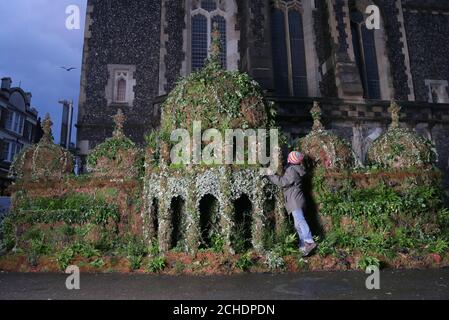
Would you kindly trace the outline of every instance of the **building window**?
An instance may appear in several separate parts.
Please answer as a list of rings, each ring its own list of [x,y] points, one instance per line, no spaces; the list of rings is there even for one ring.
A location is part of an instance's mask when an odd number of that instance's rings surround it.
[[[23,136],[31,143],[32,143],[33,139],[33,124],[27,121],[25,123]]]
[[[108,105],[115,104],[125,104],[129,106],[132,106],[134,99],[134,88],[136,84],[136,80],[134,79],[134,75],[136,71],[136,67],[131,65],[108,65],[109,77],[105,90],[107,102]]]
[[[204,62],[208,55],[208,22],[206,17],[199,14],[192,17],[192,69],[197,70],[203,68]]]
[[[209,49],[211,42],[211,36],[214,26],[217,25],[221,35],[222,50],[221,55],[222,68],[227,68],[227,24],[225,6],[219,4],[224,1],[214,0],[196,0],[198,1],[193,1],[191,9],[191,56],[192,70],[196,71],[200,69],[204,66],[205,62],[209,55]]]
[[[449,103],[448,88],[448,81],[444,80],[425,80],[426,87],[428,88],[428,102],[433,103]]]
[[[127,97],[126,92],[127,94],[127,88],[128,72],[126,71],[116,71],[115,78],[115,102],[120,103],[126,103],[127,101]]]
[[[23,132],[25,118],[24,116],[16,112],[9,111],[6,119],[6,123],[5,127],[9,130],[22,136]]]
[[[7,162],[12,163],[16,154],[18,154],[21,150],[23,146],[21,144],[11,141],[5,141],[3,142],[2,159]]]
[[[125,79],[119,79],[117,83],[117,102],[126,102],[126,89],[127,83]]]
[[[211,12],[217,9],[217,4],[215,0],[202,0],[201,2],[201,6],[203,9],[208,11]]]
[[[365,99],[381,99],[381,95],[378,65],[374,29],[370,30],[366,27],[364,16],[360,11],[354,10],[351,13],[351,28],[353,45],[355,58],[359,71],[363,87]]]
[[[280,95],[303,96],[308,96],[307,73],[303,24],[303,10],[300,2],[296,0],[285,1],[273,0],[272,21],[272,35],[274,76],[276,93]]]

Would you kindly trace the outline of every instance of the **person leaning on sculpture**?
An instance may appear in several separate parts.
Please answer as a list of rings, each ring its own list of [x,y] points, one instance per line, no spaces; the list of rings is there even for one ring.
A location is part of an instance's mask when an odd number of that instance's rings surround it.
[[[305,198],[302,189],[302,179],[306,173],[304,166],[302,165],[304,158],[304,154],[293,150],[288,157],[288,167],[285,172],[284,176],[270,175],[266,177],[274,184],[283,188],[285,202],[285,206],[288,212],[292,214],[294,219],[295,228],[298,234],[300,243],[300,249],[304,257],[309,256],[316,247],[317,246],[314,240],[308,224],[305,219],[303,209],[305,202]]]

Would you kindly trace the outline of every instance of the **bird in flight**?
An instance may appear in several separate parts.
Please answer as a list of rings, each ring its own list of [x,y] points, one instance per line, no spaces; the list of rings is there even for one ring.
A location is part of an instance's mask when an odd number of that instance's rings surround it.
[[[69,72],[70,71],[74,70],[77,68],[71,67],[70,68],[64,67],[62,66],[61,68]]]

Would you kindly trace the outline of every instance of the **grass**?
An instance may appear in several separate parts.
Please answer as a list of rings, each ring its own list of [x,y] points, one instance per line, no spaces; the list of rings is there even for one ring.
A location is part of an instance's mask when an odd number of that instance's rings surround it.
[[[380,268],[381,266],[381,262],[377,257],[369,256],[363,256],[359,261],[357,265],[361,270],[365,270],[369,267],[373,267]]]

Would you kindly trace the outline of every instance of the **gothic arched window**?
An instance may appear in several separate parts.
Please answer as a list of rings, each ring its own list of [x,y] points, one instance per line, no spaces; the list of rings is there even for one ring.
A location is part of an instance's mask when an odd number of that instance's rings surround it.
[[[297,0],[288,0],[284,1],[278,0],[273,0],[272,24],[273,67],[276,93],[280,95],[307,96],[308,92],[306,62],[302,10],[301,3]]]
[[[214,25],[217,25],[221,34],[222,50],[221,59],[222,65],[225,69],[227,66],[227,25],[225,8],[219,0],[197,0],[193,2],[191,13],[191,54],[192,70],[195,71],[203,67],[206,59],[209,55],[209,49],[211,42],[211,36]]]
[[[358,11],[351,11],[351,25],[352,39],[356,63],[357,63],[364,91],[364,98],[369,99],[381,99],[381,94],[378,65],[374,29],[371,30],[366,27],[364,17],[362,13]]]

